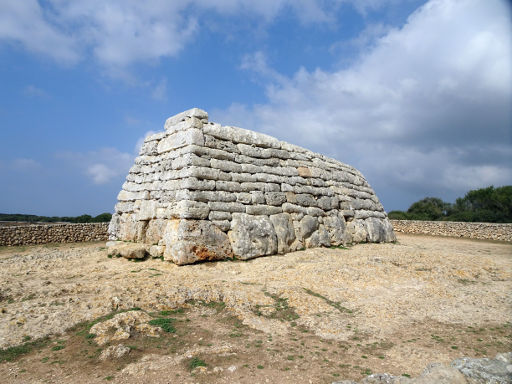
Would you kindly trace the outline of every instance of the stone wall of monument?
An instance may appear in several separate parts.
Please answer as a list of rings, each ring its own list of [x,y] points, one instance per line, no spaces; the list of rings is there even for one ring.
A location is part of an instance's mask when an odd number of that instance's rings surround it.
[[[243,259],[293,251],[304,248],[345,244],[369,241],[376,242],[393,241],[395,236],[382,206],[371,187],[359,171],[348,165],[266,135],[243,129],[209,122],[207,113],[198,109],[193,109],[170,118],[165,122],[165,131],[147,137],[122,187],[110,226],[110,239],[142,243],[148,245],[153,256],[161,256],[179,264],[234,257]]]
[[[0,226],[0,246],[7,246],[30,245],[52,243],[63,243],[107,240],[108,236],[107,231],[108,227],[108,223],[70,223],[68,224],[48,224],[26,225],[20,225]]]
[[[486,240],[496,240],[512,242],[512,224],[492,223],[449,222],[445,221],[427,221],[405,220],[390,220],[396,232],[414,234],[421,234],[435,236],[442,236],[459,237]]]

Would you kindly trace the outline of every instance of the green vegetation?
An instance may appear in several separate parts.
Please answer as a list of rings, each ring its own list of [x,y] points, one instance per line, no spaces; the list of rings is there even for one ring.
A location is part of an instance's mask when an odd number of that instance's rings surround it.
[[[489,187],[470,191],[462,198],[457,198],[454,204],[445,202],[439,198],[433,197],[428,197],[414,203],[409,208],[406,212],[400,211],[393,211],[389,212],[389,219],[406,220],[456,221],[467,222],[483,222],[506,223],[512,222],[512,186],[504,186],[495,188],[491,186]]]
[[[161,328],[166,332],[171,333],[176,333],[176,329],[173,325],[173,324],[176,320],[177,319],[169,318],[158,318],[156,319],[150,320],[149,323],[150,325],[157,326]]]
[[[197,357],[195,357],[190,360],[188,365],[190,370],[193,370],[194,368],[201,367],[205,367],[207,366],[206,362],[202,360]]]
[[[22,214],[8,214],[0,213],[0,221],[6,221],[27,222],[31,223],[44,222],[54,223],[55,222],[83,223],[110,222],[112,214],[110,213],[103,213],[93,217],[89,215],[85,214],[80,216],[72,217],[62,217],[52,216],[52,217],[32,215]]]

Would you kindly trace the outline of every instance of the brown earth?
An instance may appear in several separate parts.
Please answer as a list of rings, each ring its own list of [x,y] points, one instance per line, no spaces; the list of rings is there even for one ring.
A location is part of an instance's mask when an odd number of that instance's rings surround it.
[[[107,258],[103,244],[97,243],[0,248],[0,349],[0,378],[8,383],[97,383],[110,381],[116,383],[266,383],[328,383],[343,379],[358,379],[374,371],[417,376],[429,362],[447,363],[458,357],[493,357],[497,352],[512,351],[512,245],[504,243],[399,234],[397,244],[362,244],[346,249],[315,249],[241,262],[213,262],[181,267],[156,259],[139,262]],[[125,325],[115,333],[112,328],[104,335],[91,334],[91,325],[124,316],[114,314],[133,310],[146,321],[141,328]],[[99,360],[100,354],[110,346],[122,343],[131,351],[119,359]],[[114,338],[121,334],[126,335],[100,346],[101,337]],[[153,337],[141,329],[152,329]]]

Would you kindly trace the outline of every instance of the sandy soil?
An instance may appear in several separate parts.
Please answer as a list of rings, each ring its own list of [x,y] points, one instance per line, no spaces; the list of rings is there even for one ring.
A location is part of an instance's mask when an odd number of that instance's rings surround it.
[[[219,262],[180,267],[158,260],[139,262],[108,258],[102,243],[0,248],[0,349],[27,343],[26,353],[5,358],[0,365],[0,376],[11,382],[142,382],[183,382],[218,383],[237,382],[326,383],[343,379],[359,379],[372,371],[417,376],[429,362],[448,362],[460,356],[481,357],[511,350],[512,286],[512,245],[504,243],[399,234],[397,244],[362,244],[346,249],[314,249],[244,262]],[[91,321],[115,311],[129,310],[135,307],[155,319],[169,318],[176,332],[159,331],[159,338],[135,332],[124,342],[132,351],[121,359],[100,361],[98,357],[106,347],[120,343],[112,341],[101,347],[89,332]]]

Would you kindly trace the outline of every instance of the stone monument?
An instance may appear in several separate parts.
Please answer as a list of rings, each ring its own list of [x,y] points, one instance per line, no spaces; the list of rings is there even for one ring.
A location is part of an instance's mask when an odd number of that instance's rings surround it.
[[[110,253],[131,257],[160,257],[180,265],[206,260],[245,259],[290,252],[313,247],[346,245],[363,242],[395,242],[395,234],[384,210],[373,190],[359,171],[348,165],[264,134],[210,122],[205,111],[194,108],[167,119],[164,131],[147,137],[122,187],[109,228],[109,240]]]

